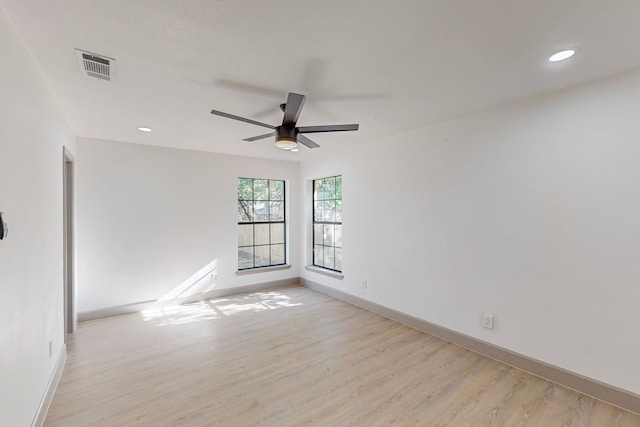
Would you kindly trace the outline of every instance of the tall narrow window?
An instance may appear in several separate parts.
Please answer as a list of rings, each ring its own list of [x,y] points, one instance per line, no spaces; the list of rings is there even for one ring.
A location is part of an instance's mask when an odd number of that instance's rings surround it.
[[[335,271],[342,272],[342,176],[334,176],[313,181],[313,265]]]
[[[286,264],[285,205],[285,181],[277,180],[246,178],[238,178],[238,269],[242,270]]]

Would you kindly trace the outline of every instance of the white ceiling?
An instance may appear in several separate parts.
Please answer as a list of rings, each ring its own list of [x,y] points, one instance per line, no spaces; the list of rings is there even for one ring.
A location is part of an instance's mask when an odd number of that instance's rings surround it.
[[[39,66],[65,114],[74,133],[79,136],[289,160],[311,159],[318,152],[330,152],[413,130],[476,111],[640,67],[640,1],[636,0],[231,0],[0,0],[1,4]],[[278,106],[290,91],[308,95],[298,125],[360,123],[359,132],[308,135],[323,147],[311,151],[303,146],[298,154],[276,149],[270,139],[249,143],[240,139],[265,133],[265,128],[210,115],[212,108],[276,125],[283,120]],[[110,83],[82,75],[73,48],[78,48],[115,58],[115,75]],[[578,55],[565,63],[549,64],[547,56],[566,47],[578,47]],[[154,131],[147,135],[136,130],[139,125],[151,126]]]

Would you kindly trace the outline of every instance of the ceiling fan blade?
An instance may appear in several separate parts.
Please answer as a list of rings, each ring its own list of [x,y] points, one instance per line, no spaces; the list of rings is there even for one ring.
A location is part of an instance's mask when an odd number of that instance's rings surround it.
[[[356,131],[360,128],[358,124],[346,124],[342,125],[331,125],[313,126],[299,127],[298,130],[301,133],[316,133],[325,132],[348,131]]]
[[[282,124],[284,126],[290,126],[295,127],[306,98],[304,95],[293,93],[289,93],[288,96],[287,101],[285,105],[284,116]]]
[[[308,147],[309,148],[315,148],[319,147],[319,145],[305,136],[301,134],[297,134],[297,141],[302,144]]]
[[[270,133],[269,133],[244,139],[242,140],[244,141],[248,141],[250,142],[266,138],[275,136],[275,134],[276,133],[272,132]]]
[[[283,94],[284,90],[280,90],[270,87],[266,87],[238,81],[227,79],[221,78],[223,79],[218,79],[214,82],[219,86],[235,90],[237,90],[256,95],[266,96],[275,100],[280,100]]]
[[[211,110],[211,114],[220,116],[240,121],[260,126],[272,129],[275,129],[275,126],[270,125],[260,122],[245,118],[241,117],[215,110]]]

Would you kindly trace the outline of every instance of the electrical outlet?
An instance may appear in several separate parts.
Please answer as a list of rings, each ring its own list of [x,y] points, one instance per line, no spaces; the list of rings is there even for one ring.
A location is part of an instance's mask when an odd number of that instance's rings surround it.
[[[368,285],[367,280],[363,280],[362,283],[362,285],[363,289],[367,289]]]
[[[492,330],[494,329],[494,316],[490,314],[485,313],[483,316],[483,327],[487,329]]]

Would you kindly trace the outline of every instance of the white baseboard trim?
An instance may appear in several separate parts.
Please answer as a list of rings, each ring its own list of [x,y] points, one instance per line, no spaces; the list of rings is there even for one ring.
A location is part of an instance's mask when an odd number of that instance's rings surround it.
[[[51,376],[48,384],[33,421],[30,427],[41,427],[45,420],[49,408],[62,375],[67,358],[66,344],[63,344],[57,360],[55,368]]]
[[[361,298],[309,280],[304,278],[300,278],[300,283],[308,288],[333,297],[439,338],[493,359],[551,381],[629,411],[640,414],[640,395],[616,387],[549,364],[478,339],[443,327]]]
[[[172,301],[172,305],[189,303],[243,293],[259,291],[272,288],[299,284],[299,277],[292,278],[230,288],[215,290]],[[139,302],[129,304],[82,312],[78,313],[78,321],[81,322],[120,315],[141,312],[151,308],[160,302],[157,300],[151,300],[147,301]]]

